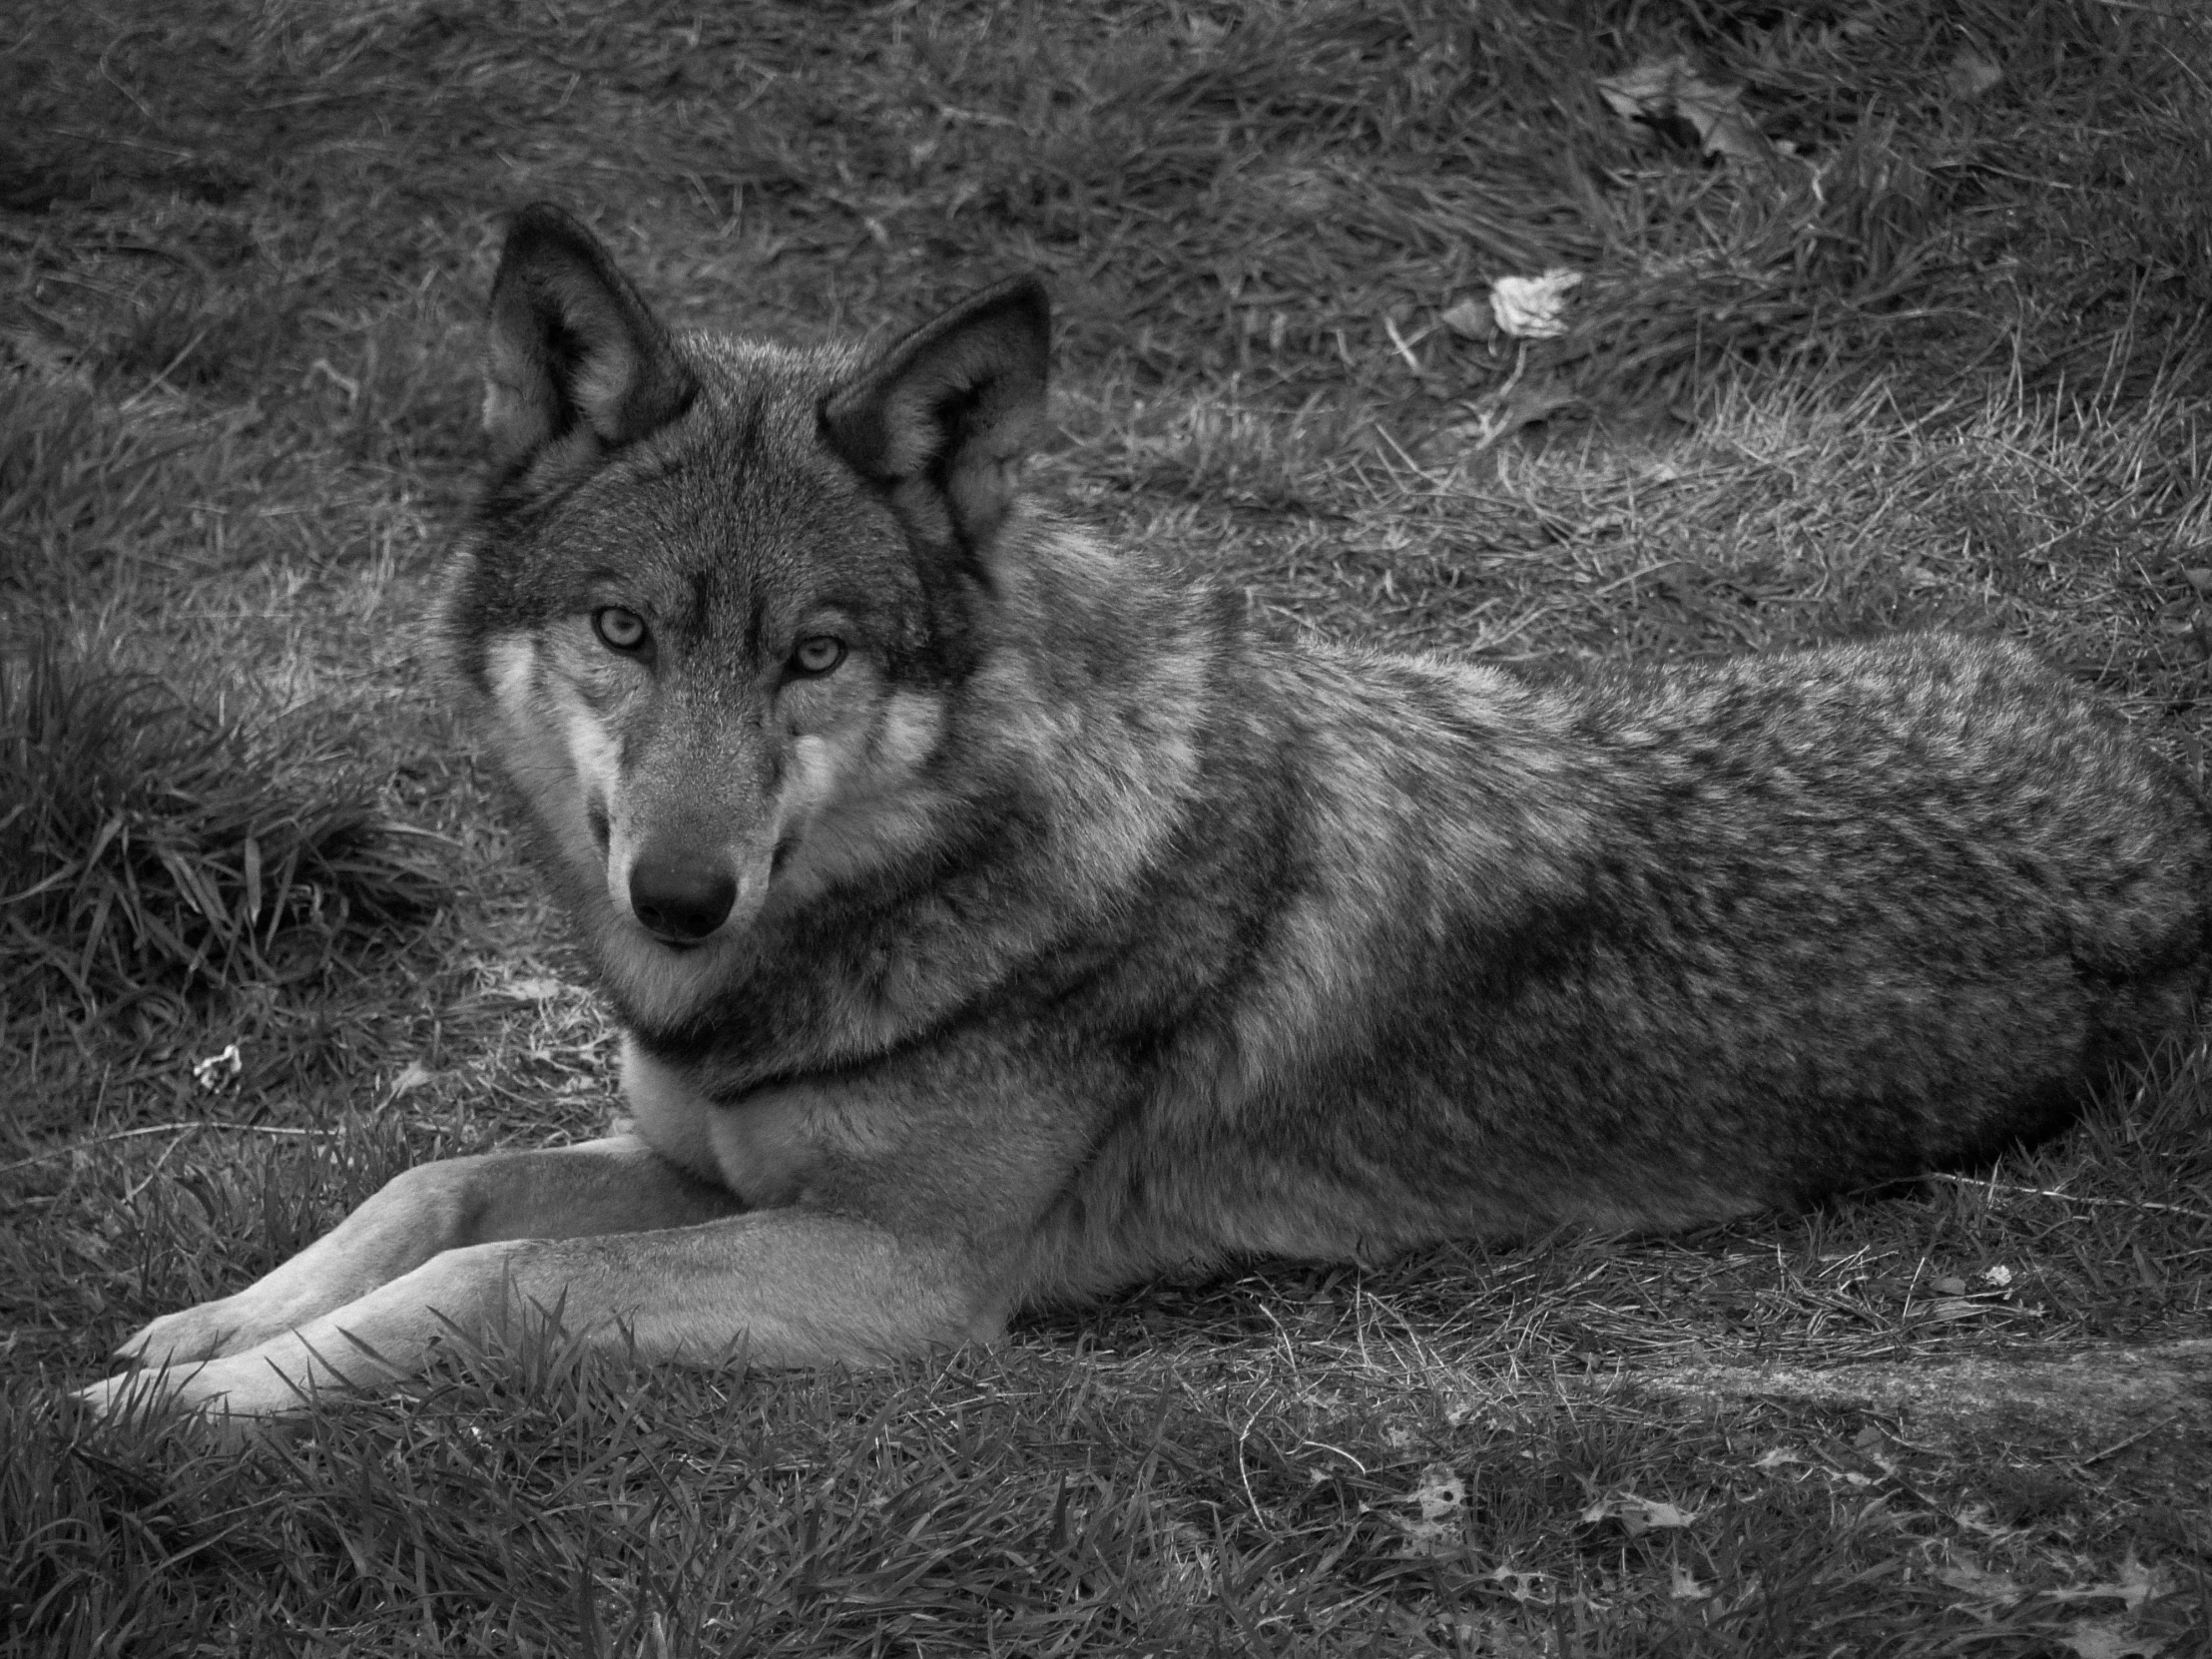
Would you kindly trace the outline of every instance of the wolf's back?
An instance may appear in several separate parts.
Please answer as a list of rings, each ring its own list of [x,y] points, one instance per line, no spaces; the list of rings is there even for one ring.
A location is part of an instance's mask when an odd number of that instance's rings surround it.
[[[1189,926],[1172,959],[1131,957],[1124,982],[1169,977],[1194,954],[1188,928],[1221,927],[1215,995],[1195,999],[1142,1130],[1159,1195],[1245,1194],[1223,1206],[1244,1248],[1325,1254],[1580,1221],[1651,1228],[1725,1216],[1978,1157],[2060,1126],[2114,1071],[2187,1026],[2204,985],[2212,836],[2195,796],[2106,710],[2017,647],[1940,635],[1649,670],[1602,670],[1533,682],[1450,661],[1272,652],[1240,669],[1255,714],[1217,726],[1208,777],[1237,807],[1208,810],[1190,853],[1206,874],[1172,901]]]

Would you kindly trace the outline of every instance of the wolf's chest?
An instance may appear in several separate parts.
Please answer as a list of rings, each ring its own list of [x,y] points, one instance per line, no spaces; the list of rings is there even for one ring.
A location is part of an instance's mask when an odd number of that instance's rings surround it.
[[[818,1091],[802,1087],[757,1094],[738,1107],[719,1105],[696,1090],[683,1070],[655,1059],[632,1039],[626,1041],[623,1058],[623,1088],[636,1133],[664,1157],[702,1179],[723,1185],[752,1209],[779,1208],[799,1201],[825,1159],[813,1109]]]

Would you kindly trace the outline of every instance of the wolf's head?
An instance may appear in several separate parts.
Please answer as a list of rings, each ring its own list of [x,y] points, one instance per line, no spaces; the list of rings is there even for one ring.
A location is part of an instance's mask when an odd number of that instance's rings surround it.
[[[487,714],[497,753],[527,802],[542,857],[622,1003],[677,1018],[766,914],[922,848],[934,809],[926,773],[944,734],[948,698],[975,666],[977,609],[992,588],[994,552],[1019,514],[1013,475],[1043,420],[1049,312],[1041,284],[1025,276],[982,291],[870,359],[846,348],[802,351],[715,336],[672,337],[588,230],[543,205],[514,220],[492,292],[484,419],[495,469],[476,533],[450,588],[445,621],[457,668]]]

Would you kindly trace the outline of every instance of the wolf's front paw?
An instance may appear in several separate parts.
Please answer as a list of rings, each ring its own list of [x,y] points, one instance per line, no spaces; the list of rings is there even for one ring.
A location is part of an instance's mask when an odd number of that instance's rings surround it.
[[[257,1315],[244,1293],[191,1307],[153,1320],[114,1351],[117,1360],[152,1368],[180,1366],[242,1354],[290,1328],[268,1314]]]
[[[248,1432],[256,1421],[302,1410],[308,1385],[304,1376],[292,1377],[266,1352],[255,1352],[193,1365],[143,1367],[112,1376],[77,1391],[73,1398],[96,1417],[105,1420],[142,1414],[200,1416],[222,1440],[236,1440]]]
[[[186,1367],[174,1369],[164,1367],[124,1371],[73,1392],[72,1399],[97,1419],[105,1420],[170,1410],[178,1399],[184,1383],[196,1368]]]

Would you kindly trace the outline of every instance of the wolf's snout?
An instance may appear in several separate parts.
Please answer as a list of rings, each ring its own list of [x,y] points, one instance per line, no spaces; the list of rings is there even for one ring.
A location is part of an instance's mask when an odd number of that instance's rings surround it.
[[[639,923],[665,942],[690,944],[705,939],[719,928],[731,913],[739,887],[734,873],[725,863],[657,853],[649,849],[637,860],[629,880],[630,905]]]

